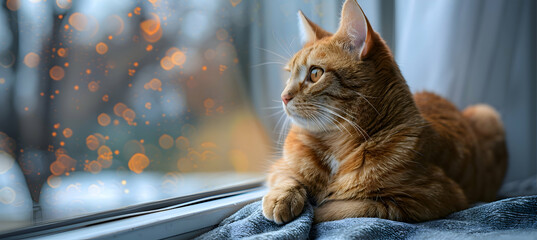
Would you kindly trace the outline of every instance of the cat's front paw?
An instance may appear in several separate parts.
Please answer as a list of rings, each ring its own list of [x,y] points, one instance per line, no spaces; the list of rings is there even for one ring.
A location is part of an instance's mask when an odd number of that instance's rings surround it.
[[[306,199],[306,192],[304,188],[300,187],[297,187],[289,189],[272,189],[264,196],[262,201],[263,211],[263,215],[268,219],[273,221],[278,224],[286,223],[292,220],[298,216],[302,211],[304,207]]]

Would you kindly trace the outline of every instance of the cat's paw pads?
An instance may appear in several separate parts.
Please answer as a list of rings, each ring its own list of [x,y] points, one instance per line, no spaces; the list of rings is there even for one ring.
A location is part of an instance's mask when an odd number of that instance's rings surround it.
[[[263,198],[262,204],[263,210],[263,215],[268,219],[273,221],[278,224],[286,223],[292,220],[298,216],[302,211],[304,207],[306,199],[306,193],[305,189],[301,188],[293,188],[295,189],[288,190],[274,189],[268,192]]]

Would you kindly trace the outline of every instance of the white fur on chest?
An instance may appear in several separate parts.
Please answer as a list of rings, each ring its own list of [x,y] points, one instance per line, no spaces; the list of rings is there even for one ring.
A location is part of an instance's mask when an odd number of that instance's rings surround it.
[[[339,171],[340,163],[339,161],[335,156],[331,155],[324,159],[326,163],[330,169],[330,174],[333,175],[334,175]]]

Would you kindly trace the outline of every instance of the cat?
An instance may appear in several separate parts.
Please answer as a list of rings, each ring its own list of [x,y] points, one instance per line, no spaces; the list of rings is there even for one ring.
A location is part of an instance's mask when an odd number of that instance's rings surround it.
[[[507,154],[504,129],[499,114],[491,107],[483,104],[471,106],[461,112],[449,101],[433,93],[423,92],[412,95],[386,43],[373,29],[356,0],[347,0],[342,7],[340,26],[335,34],[329,33],[298,12],[303,46],[291,59],[285,69],[291,73],[281,97],[286,114],[293,120],[283,146],[283,157],[272,165],[267,178],[268,192],[262,199],[263,216],[279,224],[288,222],[299,216],[308,200],[314,204],[314,223],[353,217],[374,217],[409,222],[420,222],[444,217],[451,213],[467,208],[471,203],[493,200],[506,172]]]

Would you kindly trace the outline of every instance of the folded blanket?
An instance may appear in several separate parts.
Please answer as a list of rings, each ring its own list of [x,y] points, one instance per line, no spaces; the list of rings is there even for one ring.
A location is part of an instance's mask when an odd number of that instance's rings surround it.
[[[328,239],[537,239],[537,195],[531,196],[510,198],[490,203],[480,205],[452,214],[446,218],[422,223],[413,224],[375,218],[351,218],[312,225],[313,221],[313,208],[309,204],[300,216],[287,224],[279,225],[268,220],[262,215],[261,202],[256,202],[246,206],[225,220],[217,227],[211,231],[202,235],[198,239]]]

